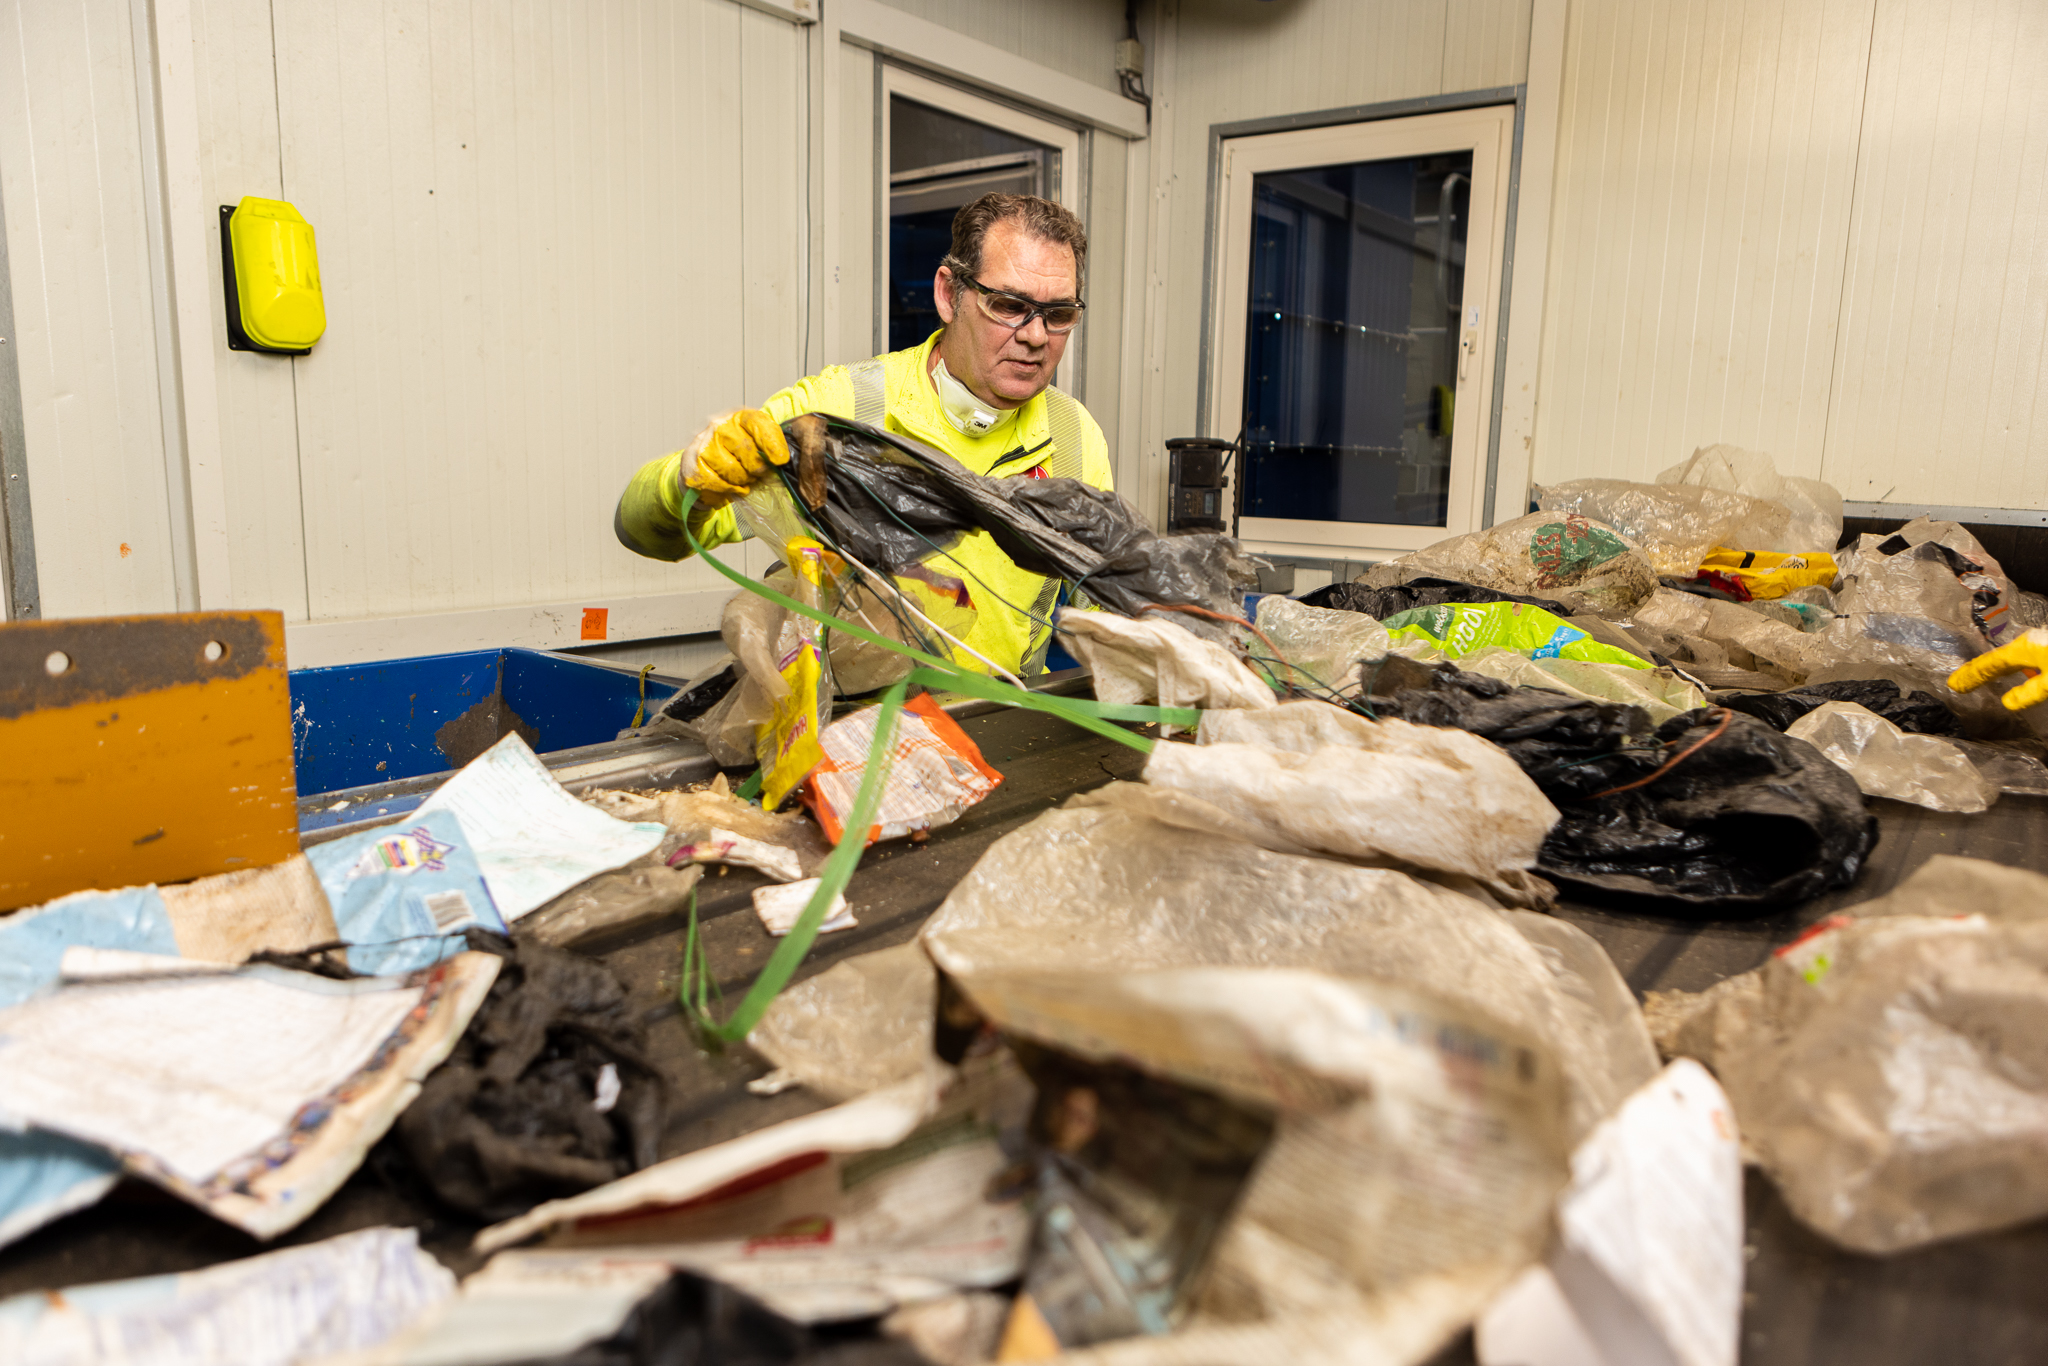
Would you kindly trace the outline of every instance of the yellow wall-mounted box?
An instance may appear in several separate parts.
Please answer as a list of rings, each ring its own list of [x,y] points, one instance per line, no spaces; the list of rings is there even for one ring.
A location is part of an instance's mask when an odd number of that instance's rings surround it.
[[[228,293],[230,348],[305,355],[324,332],[326,321],[313,228],[290,203],[250,196],[231,209],[223,206],[223,241]]]

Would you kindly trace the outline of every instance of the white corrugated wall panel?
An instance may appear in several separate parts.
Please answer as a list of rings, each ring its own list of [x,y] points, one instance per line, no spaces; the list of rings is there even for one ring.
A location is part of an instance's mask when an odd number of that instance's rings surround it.
[[[875,260],[877,240],[876,225],[876,58],[870,50],[850,44],[840,45],[840,107],[834,152],[841,157],[839,223],[822,226],[839,234],[838,277],[827,286],[839,290],[839,336],[825,354],[827,363],[846,363],[871,356],[879,349],[877,342]]]
[[[1080,332],[1085,404],[1112,442],[1119,425],[1121,405],[1121,305],[1126,277],[1125,251],[1129,141],[1100,131],[1083,135],[1089,145],[1090,182],[1086,199],[1088,207],[1089,261],[1086,288],[1090,316]]]
[[[1486,89],[1522,83],[1527,70],[1532,8],[1529,0],[1449,0],[1446,16],[1442,82],[1443,92]]]
[[[278,0],[277,87],[282,103],[285,190],[318,230],[330,329],[311,357],[295,361],[308,585],[315,620],[713,588],[723,583],[704,565],[666,566],[630,554],[612,536],[612,505],[636,465],[684,443],[710,413],[758,399],[800,373],[803,323],[802,35],[788,23],[720,0],[621,0],[591,7],[423,0],[370,7],[338,0]]]
[[[882,0],[886,4],[1108,90],[1117,91],[1114,46],[1125,34],[1123,6],[1113,0]],[[1003,85],[1002,72],[968,73]]]
[[[1645,480],[1702,444],[1725,441],[1771,452],[1786,472],[1820,474],[1871,20],[1870,0],[1744,0],[1688,6],[1641,6],[1622,0],[1578,0],[1570,12],[1534,453],[1537,481],[1594,475]]]
[[[2048,10],[2036,0],[1881,0],[1871,58],[1861,163],[1826,456],[1826,477],[1853,500],[2001,507],[2048,507],[2048,166]]]
[[[175,605],[154,320],[143,197],[142,147],[130,12],[126,0],[8,0],[0,5],[0,197],[4,199],[16,334],[5,339],[19,369],[42,612],[50,617],[174,610]]]

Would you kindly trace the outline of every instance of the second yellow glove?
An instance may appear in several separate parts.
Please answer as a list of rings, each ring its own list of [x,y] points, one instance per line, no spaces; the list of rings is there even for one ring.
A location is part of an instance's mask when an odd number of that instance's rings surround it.
[[[2048,630],[2034,627],[2013,641],[1975,658],[1953,672],[1947,681],[1950,689],[1957,692],[1971,691],[1994,678],[2007,673],[2026,671],[2034,676],[2004,693],[2000,700],[2007,709],[2019,711],[2048,699]]]

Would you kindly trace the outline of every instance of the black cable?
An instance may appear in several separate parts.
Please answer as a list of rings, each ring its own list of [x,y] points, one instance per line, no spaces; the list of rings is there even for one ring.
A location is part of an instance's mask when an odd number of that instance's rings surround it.
[[[1117,73],[1122,92],[1125,97],[1142,103],[1148,111],[1148,123],[1152,108],[1152,96],[1144,89],[1141,76],[1121,70]],[[1125,0],[1126,39],[1135,43],[1140,42],[1136,16],[1136,0]]]

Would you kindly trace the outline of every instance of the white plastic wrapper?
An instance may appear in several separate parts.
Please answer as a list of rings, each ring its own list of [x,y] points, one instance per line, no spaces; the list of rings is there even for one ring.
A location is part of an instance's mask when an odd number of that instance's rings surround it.
[[[1098,700],[1120,704],[1156,703],[1167,707],[1248,708],[1273,705],[1273,689],[1225,646],[1206,640],[1167,620],[1121,618],[1108,612],[1062,611],[1057,623],[1075,657],[1092,672]]]
[[[788,1319],[808,1323],[868,1318],[958,1290],[1003,1285],[1021,1271],[1032,1228],[1023,1199],[997,1179],[1010,1164],[997,1135],[1021,1123],[1031,1088],[1004,1051],[969,1059],[959,1070],[939,1065],[855,1100],[664,1161],[576,1196],[550,1201],[477,1235],[476,1250],[491,1253],[547,1231],[547,1246],[521,1254],[538,1262],[554,1255],[576,1260],[600,1250],[622,1260],[658,1259],[736,1286]]]
[[[2048,947],[2048,877],[1979,861],[1937,855],[1886,897],[1826,920],[1757,969],[1698,993],[1652,993],[1646,1012],[1664,1053],[1696,1057],[1714,1070],[1733,1104],[1746,1144],[1801,1220],[1848,1249],[1878,1255],[2021,1224],[2048,1214]]]
[[[1838,490],[1823,481],[1779,474],[1770,455],[1726,444],[1699,447],[1690,458],[1658,473],[1654,482],[1661,485],[1689,485],[1734,492],[1784,505],[1790,513],[1782,544],[1743,544],[1736,548],[1794,553],[1833,550],[1840,542],[1843,522],[1842,499]]]
[[[1801,717],[1785,733],[1817,747],[1829,760],[1851,775],[1866,795],[1889,798],[1937,810],[1964,813],[1982,812],[1997,798],[2001,789],[1985,776],[1960,745],[1941,737],[1906,733],[1891,722],[1854,702],[1830,702]]]
[[[0,1359],[21,1366],[207,1366],[228,1361],[256,1366],[286,1366],[375,1348],[455,1294],[455,1277],[418,1246],[417,1230],[380,1227],[211,1266],[202,1270],[66,1288],[62,1294],[37,1290],[0,1301]]]
[[[1785,540],[1792,513],[1785,505],[1725,489],[1683,484],[1645,484],[1622,480],[1591,478],[1565,481],[1535,489],[1536,500],[1542,510],[1572,512],[1607,524],[1642,547],[1660,574],[1690,579],[1708,553],[1717,547],[1764,549]]]

